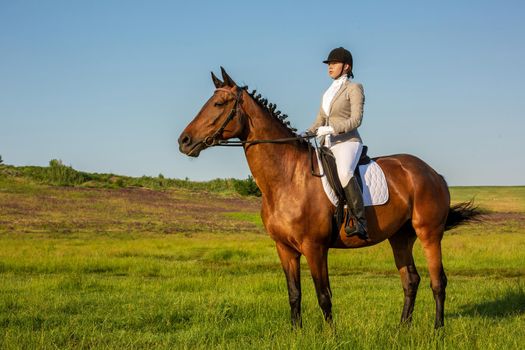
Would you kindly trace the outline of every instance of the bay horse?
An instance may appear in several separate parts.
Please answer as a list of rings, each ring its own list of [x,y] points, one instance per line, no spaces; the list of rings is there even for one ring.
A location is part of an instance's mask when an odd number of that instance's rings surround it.
[[[386,204],[366,207],[370,241],[365,241],[355,236],[347,237],[343,227],[335,229],[333,218],[335,208],[324,192],[321,180],[311,175],[312,160],[317,170],[316,156],[309,151],[310,143],[301,139],[275,109],[275,105],[269,103],[258,94],[248,92],[246,87],[239,87],[221,66],[223,82],[211,73],[216,90],[193,120],[188,124],[178,139],[180,152],[195,158],[206,148],[230,142],[242,145],[253,177],[262,194],[261,216],[266,230],[275,243],[287,283],[292,325],[302,327],[301,310],[300,256],[305,255],[313,279],[319,305],[327,322],[332,323],[332,306],[327,259],[329,248],[359,248],[373,245],[388,239],[391,246],[404,291],[404,304],[400,322],[410,324],[420,279],[414,261],[412,250],[416,237],[420,240],[426,257],[436,309],[435,328],[444,326],[444,305],[447,281],[442,262],[441,240],[446,230],[473,219],[479,212],[469,203],[463,203],[451,207],[449,190],[444,178],[423,161],[413,155],[401,154],[373,158],[384,172],[387,180],[389,198]],[[241,141],[226,141],[235,137]]]

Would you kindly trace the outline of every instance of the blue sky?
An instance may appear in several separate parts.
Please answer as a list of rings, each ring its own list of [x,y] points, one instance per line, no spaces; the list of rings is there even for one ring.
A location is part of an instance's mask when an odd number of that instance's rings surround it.
[[[93,172],[111,172],[135,176],[163,174],[170,177],[204,180],[220,177],[246,178],[249,172],[242,150],[234,148],[207,149],[198,159],[190,159],[178,152],[177,137],[214,91],[209,72],[223,66],[237,82],[255,88],[287,114],[295,127],[302,131],[311,124],[319,107],[321,95],[331,82],[321,62],[333,47],[344,46],[353,52],[355,80],[364,84],[366,99],[365,113],[360,132],[372,156],[410,152],[422,158],[447,178],[450,185],[525,185],[524,136],[525,91],[523,87],[525,54],[525,4],[520,1],[332,1],[328,3],[303,1],[10,1],[0,0],[0,154],[6,163],[18,165],[46,165],[50,159],[57,158],[77,169]]]

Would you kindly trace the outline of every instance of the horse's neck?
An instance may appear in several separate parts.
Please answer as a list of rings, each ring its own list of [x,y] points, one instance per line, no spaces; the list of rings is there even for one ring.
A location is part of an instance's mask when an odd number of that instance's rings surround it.
[[[307,165],[308,153],[306,148],[299,145],[298,142],[289,142],[287,143],[266,143],[251,145],[247,145],[244,147],[247,160],[252,174],[263,194],[268,195],[284,189],[293,187],[295,179],[302,178],[307,171]],[[292,133],[277,120],[253,102],[244,108],[249,118],[245,140],[269,140],[282,138],[293,137]]]

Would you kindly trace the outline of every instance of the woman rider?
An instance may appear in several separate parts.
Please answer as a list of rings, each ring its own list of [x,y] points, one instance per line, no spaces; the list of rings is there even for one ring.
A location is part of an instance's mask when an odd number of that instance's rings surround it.
[[[316,133],[317,137],[324,138],[324,145],[330,148],[336,159],[338,176],[343,187],[348,208],[354,219],[354,226],[344,226],[347,236],[357,235],[364,240],[368,240],[367,225],[364,206],[361,191],[354,173],[362,151],[363,144],[357,129],[361,124],[363,115],[364,93],[362,84],[351,82],[353,63],[352,53],[342,47],[331,50],[328,58],[322,62],[328,65],[328,74],[333,80],[332,84],[323,95],[320,110],[313,125],[307,131],[311,133]]]

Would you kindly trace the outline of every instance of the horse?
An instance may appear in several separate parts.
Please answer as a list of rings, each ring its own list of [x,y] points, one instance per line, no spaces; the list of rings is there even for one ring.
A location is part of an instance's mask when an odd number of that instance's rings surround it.
[[[292,327],[302,327],[301,305],[300,257],[305,255],[314,283],[318,302],[326,322],[332,325],[332,302],[327,259],[329,248],[359,248],[374,245],[388,239],[401,279],[404,295],[401,323],[410,324],[420,280],[414,261],[412,250],[415,240],[419,237],[427,262],[436,309],[434,327],[439,328],[444,326],[444,305],[446,294],[447,278],[443,269],[441,242],[445,230],[473,220],[479,214],[470,201],[451,206],[448,186],[444,178],[422,160],[410,154],[399,154],[372,158],[385,173],[389,194],[389,198],[386,204],[366,207],[366,215],[370,240],[366,241],[356,236],[347,237],[343,227],[334,227],[333,217],[335,208],[324,193],[321,180],[313,175],[309,169],[318,169],[311,143],[298,136],[274,105],[254,92],[249,93],[247,87],[239,87],[221,66],[222,82],[212,71],[211,76],[216,89],[195,117],[185,128],[178,139],[180,152],[192,157],[198,157],[201,151],[212,146],[236,144],[242,146],[252,175],[262,194],[261,216],[266,231],[275,242],[277,251],[287,282]]]

